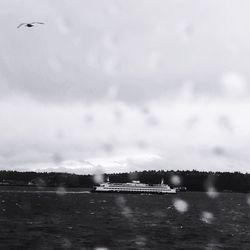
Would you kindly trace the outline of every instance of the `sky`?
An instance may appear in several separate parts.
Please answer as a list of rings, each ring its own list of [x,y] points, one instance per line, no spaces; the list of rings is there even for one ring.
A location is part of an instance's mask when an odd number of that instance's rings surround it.
[[[67,0],[0,0],[0,28],[2,33],[0,43],[0,169],[5,170],[32,171],[51,171],[84,174],[100,171],[109,173],[116,172],[151,170],[174,170],[231,171],[250,172],[249,164],[250,160],[250,94],[249,90],[250,70],[250,30],[249,1],[209,0],[143,0],[133,1],[109,0],[105,1]],[[20,23],[35,21],[46,23],[29,28],[24,26],[17,28]]]

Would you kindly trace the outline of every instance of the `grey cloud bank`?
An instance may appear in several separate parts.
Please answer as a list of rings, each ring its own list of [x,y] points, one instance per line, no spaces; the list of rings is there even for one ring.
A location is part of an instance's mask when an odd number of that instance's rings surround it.
[[[247,152],[250,120],[247,115],[250,106],[249,95],[249,62],[250,18],[247,11],[250,7],[248,1],[104,1],[28,1],[15,1],[0,1],[0,27],[4,35],[0,41],[0,168],[7,169],[46,171],[64,171],[80,173],[94,172],[93,166],[101,166],[104,171],[126,171],[140,169],[189,169],[235,171],[248,171],[249,156]],[[29,29],[24,27],[16,29],[18,23],[42,20],[46,25]]]
[[[99,99],[113,91],[120,100],[137,101],[142,99],[155,98],[164,93],[179,91],[187,81],[193,81],[196,91],[221,91],[220,80],[226,72],[237,72],[249,79],[248,66],[249,41],[250,31],[247,27],[249,20],[246,1],[222,1],[218,3],[214,1],[159,1],[155,3],[151,1],[126,2],[120,1],[95,2],[87,1],[74,1],[70,3],[66,1],[29,1],[24,4],[20,1],[2,1],[2,15],[1,29],[5,34],[1,40],[1,78],[5,80],[5,85],[2,89],[27,93],[36,98],[48,99],[52,101],[63,100],[80,100]],[[46,22],[46,26],[29,29],[13,29],[21,22],[28,20],[42,20]]]

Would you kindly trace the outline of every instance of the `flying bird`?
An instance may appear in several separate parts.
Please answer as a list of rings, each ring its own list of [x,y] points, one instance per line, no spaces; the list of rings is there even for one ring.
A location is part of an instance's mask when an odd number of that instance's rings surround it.
[[[20,28],[21,26],[30,27],[28,28],[35,26],[37,24],[44,24],[46,23],[38,22],[32,22],[30,23],[22,23],[17,26],[17,28]]]

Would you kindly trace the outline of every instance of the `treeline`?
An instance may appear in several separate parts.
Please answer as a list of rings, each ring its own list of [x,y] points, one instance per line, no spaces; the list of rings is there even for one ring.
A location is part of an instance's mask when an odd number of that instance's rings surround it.
[[[250,192],[250,174],[245,174],[238,172],[231,173],[227,172],[204,172],[192,170],[193,171],[153,171],[145,171],[125,173],[105,174],[102,176],[104,181],[109,177],[109,182],[129,182],[133,180],[138,180],[144,183],[153,184],[161,183],[162,178],[168,184],[173,187],[186,187],[188,191],[206,191],[212,188],[220,192]],[[5,171],[0,171],[0,185],[22,185],[39,186],[56,187],[60,186],[69,187],[77,187],[90,188],[95,184],[94,180],[99,178],[95,178],[91,175],[80,175],[64,173],[48,173]]]
[[[121,173],[109,175],[110,182],[125,182],[133,180],[138,180],[144,183],[153,184],[161,183],[162,178],[165,183],[170,185],[172,187],[186,187],[188,191],[206,191],[231,192],[250,192],[250,174],[245,174],[238,172],[231,173],[229,172],[206,172],[193,170],[191,171],[159,171],[151,170],[153,171],[148,171],[125,173]],[[176,178],[180,180],[179,184],[174,181]]]
[[[80,175],[64,173],[48,172],[50,173],[44,172],[43,173],[37,172],[29,172],[7,171],[0,171],[0,184],[3,185],[8,185],[6,184],[13,185],[25,186],[27,185],[31,186],[52,187],[64,186],[67,187],[84,187],[88,188],[93,186],[93,177],[90,175]]]

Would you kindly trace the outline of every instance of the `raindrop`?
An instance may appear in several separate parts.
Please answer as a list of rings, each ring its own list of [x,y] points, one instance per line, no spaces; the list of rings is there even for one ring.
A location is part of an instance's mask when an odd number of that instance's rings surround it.
[[[188,131],[192,131],[193,128],[194,130],[194,128],[199,122],[199,117],[195,115],[194,115],[190,117],[189,117],[186,122],[186,128]]]
[[[150,113],[150,109],[146,106],[142,106],[141,108],[141,112],[146,115],[149,115]]]
[[[181,213],[187,212],[188,208],[188,203],[185,201],[181,199],[175,199],[173,203],[176,210]]]
[[[170,180],[171,184],[175,186],[179,186],[181,183],[181,178],[177,175],[173,175]]]
[[[99,164],[94,170],[94,172],[93,179],[96,184],[99,184],[104,182],[104,172],[103,174],[102,168]]]
[[[62,244],[62,248],[65,249],[70,249],[72,247],[72,243],[67,239],[65,238],[61,240],[63,241]]]
[[[194,33],[194,27],[192,23],[188,20],[183,20],[179,23],[178,27],[179,26],[177,30],[178,30],[178,34],[180,38],[183,42],[188,42],[193,35]]]
[[[128,177],[130,181],[133,181],[138,179],[138,173],[136,172],[133,172],[129,173]]]
[[[59,31],[62,35],[68,35],[69,31],[69,28],[65,19],[59,17],[59,18],[56,19],[55,22],[56,20],[56,25]]]
[[[95,183],[98,184],[103,183],[103,181],[104,179],[102,174],[98,173],[96,173],[93,178]]]
[[[124,197],[123,196],[119,196],[116,200],[116,202],[119,207],[123,207],[125,205],[126,201]]]
[[[141,246],[139,247],[144,247],[146,244],[146,238],[142,236],[136,236],[136,245]]]
[[[217,191],[214,187],[210,186],[207,188],[207,195],[211,198],[213,199],[218,197],[218,195],[219,195]]]
[[[205,186],[207,194],[209,197],[210,198],[215,199],[213,198],[217,198],[219,194],[214,186],[215,178],[215,176],[209,176],[205,183]]]
[[[137,143],[138,148],[143,149],[147,148],[148,146],[148,144],[143,140],[139,140]]]
[[[131,208],[128,207],[128,206],[124,206],[126,207],[123,207],[122,211],[122,215],[123,215],[128,218],[131,217],[132,217],[132,212]]]
[[[214,148],[213,146],[212,152],[214,155],[219,156],[225,156],[227,154],[224,148],[220,146],[215,146]]]
[[[89,114],[86,114],[84,117],[85,122],[87,123],[91,123],[95,120],[94,119],[93,115]]]
[[[62,196],[66,194],[66,189],[63,187],[58,187],[56,191],[56,194]]]
[[[225,129],[229,131],[229,132],[233,132],[233,128],[230,118],[226,115],[221,115],[220,117],[219,115],[217,122],[218,122],[218,126],[223,130],[225,130]]]
[[[216,240],[211,240],[213,241],[209,242],[205,248],[205,250],[209,250],[220,249],[222,248],[222,245],[217,242]]]
[[[52,159],[55,164],[60,164],[63,160],[63,158],[61,154],[57,153],[55,153],[54,155],[53,153]]]
[[[149,55],[148,60],[148,69],[152,72],[158,71],[156,70],[159,69],[162,63],[161,60],[161,56],[159,52],[155,51],[154,51]]]
[[[43,189],[46,187],[46,182],[41,178],[37,178],[31,181],[34,182],[38,189],[42,190]]]
[[[59,140],[61,140],[65,137],[64,136],[63,130],[62,132],[59,128],[55,133],[55,137]]]
[[[224,93],[229,95],[230,96],[239,96],[244,94],[245,92],[246,94],[246,88],[247,84],[245,78],[240,74],[233,72],[228,72],[224,74],[223,73],[221,80],[222,86]]]
[[[110,153],[112,152],[114,148],[112,144],[107,142],[105,143],[104,144],[103,142],[102,147],[105,152]]]
[[[118,206],[121,210],[122,215],[126,217],[127,218],[131,218],[132,216],[132,212],[131,208],[126,205],[126,200],[123,196],[119,196],[116,200],[116,202]]]
[[[115,116],[116,121],[121,121],[123,114],[121,109],[117,108],[113,110],[114,118]]]
[[[250,205],[250,195],[248,195],[247,198],[247,204]]]
[[[205,211],[203,211],[201,217],[201,221],[202,221],[208,224],[211,224],[214,219],[214,217],[213,213]]]
[[[157,126],[159,124],[158,120],[154,115],[153,117],[152,115],[148,117],[147,122],[150,126]]]
[[[54,73],[58,73],[62,72],[62,66],[60,62],[57,58],[50,58],[48,61],[48,65],[53,72]]]

